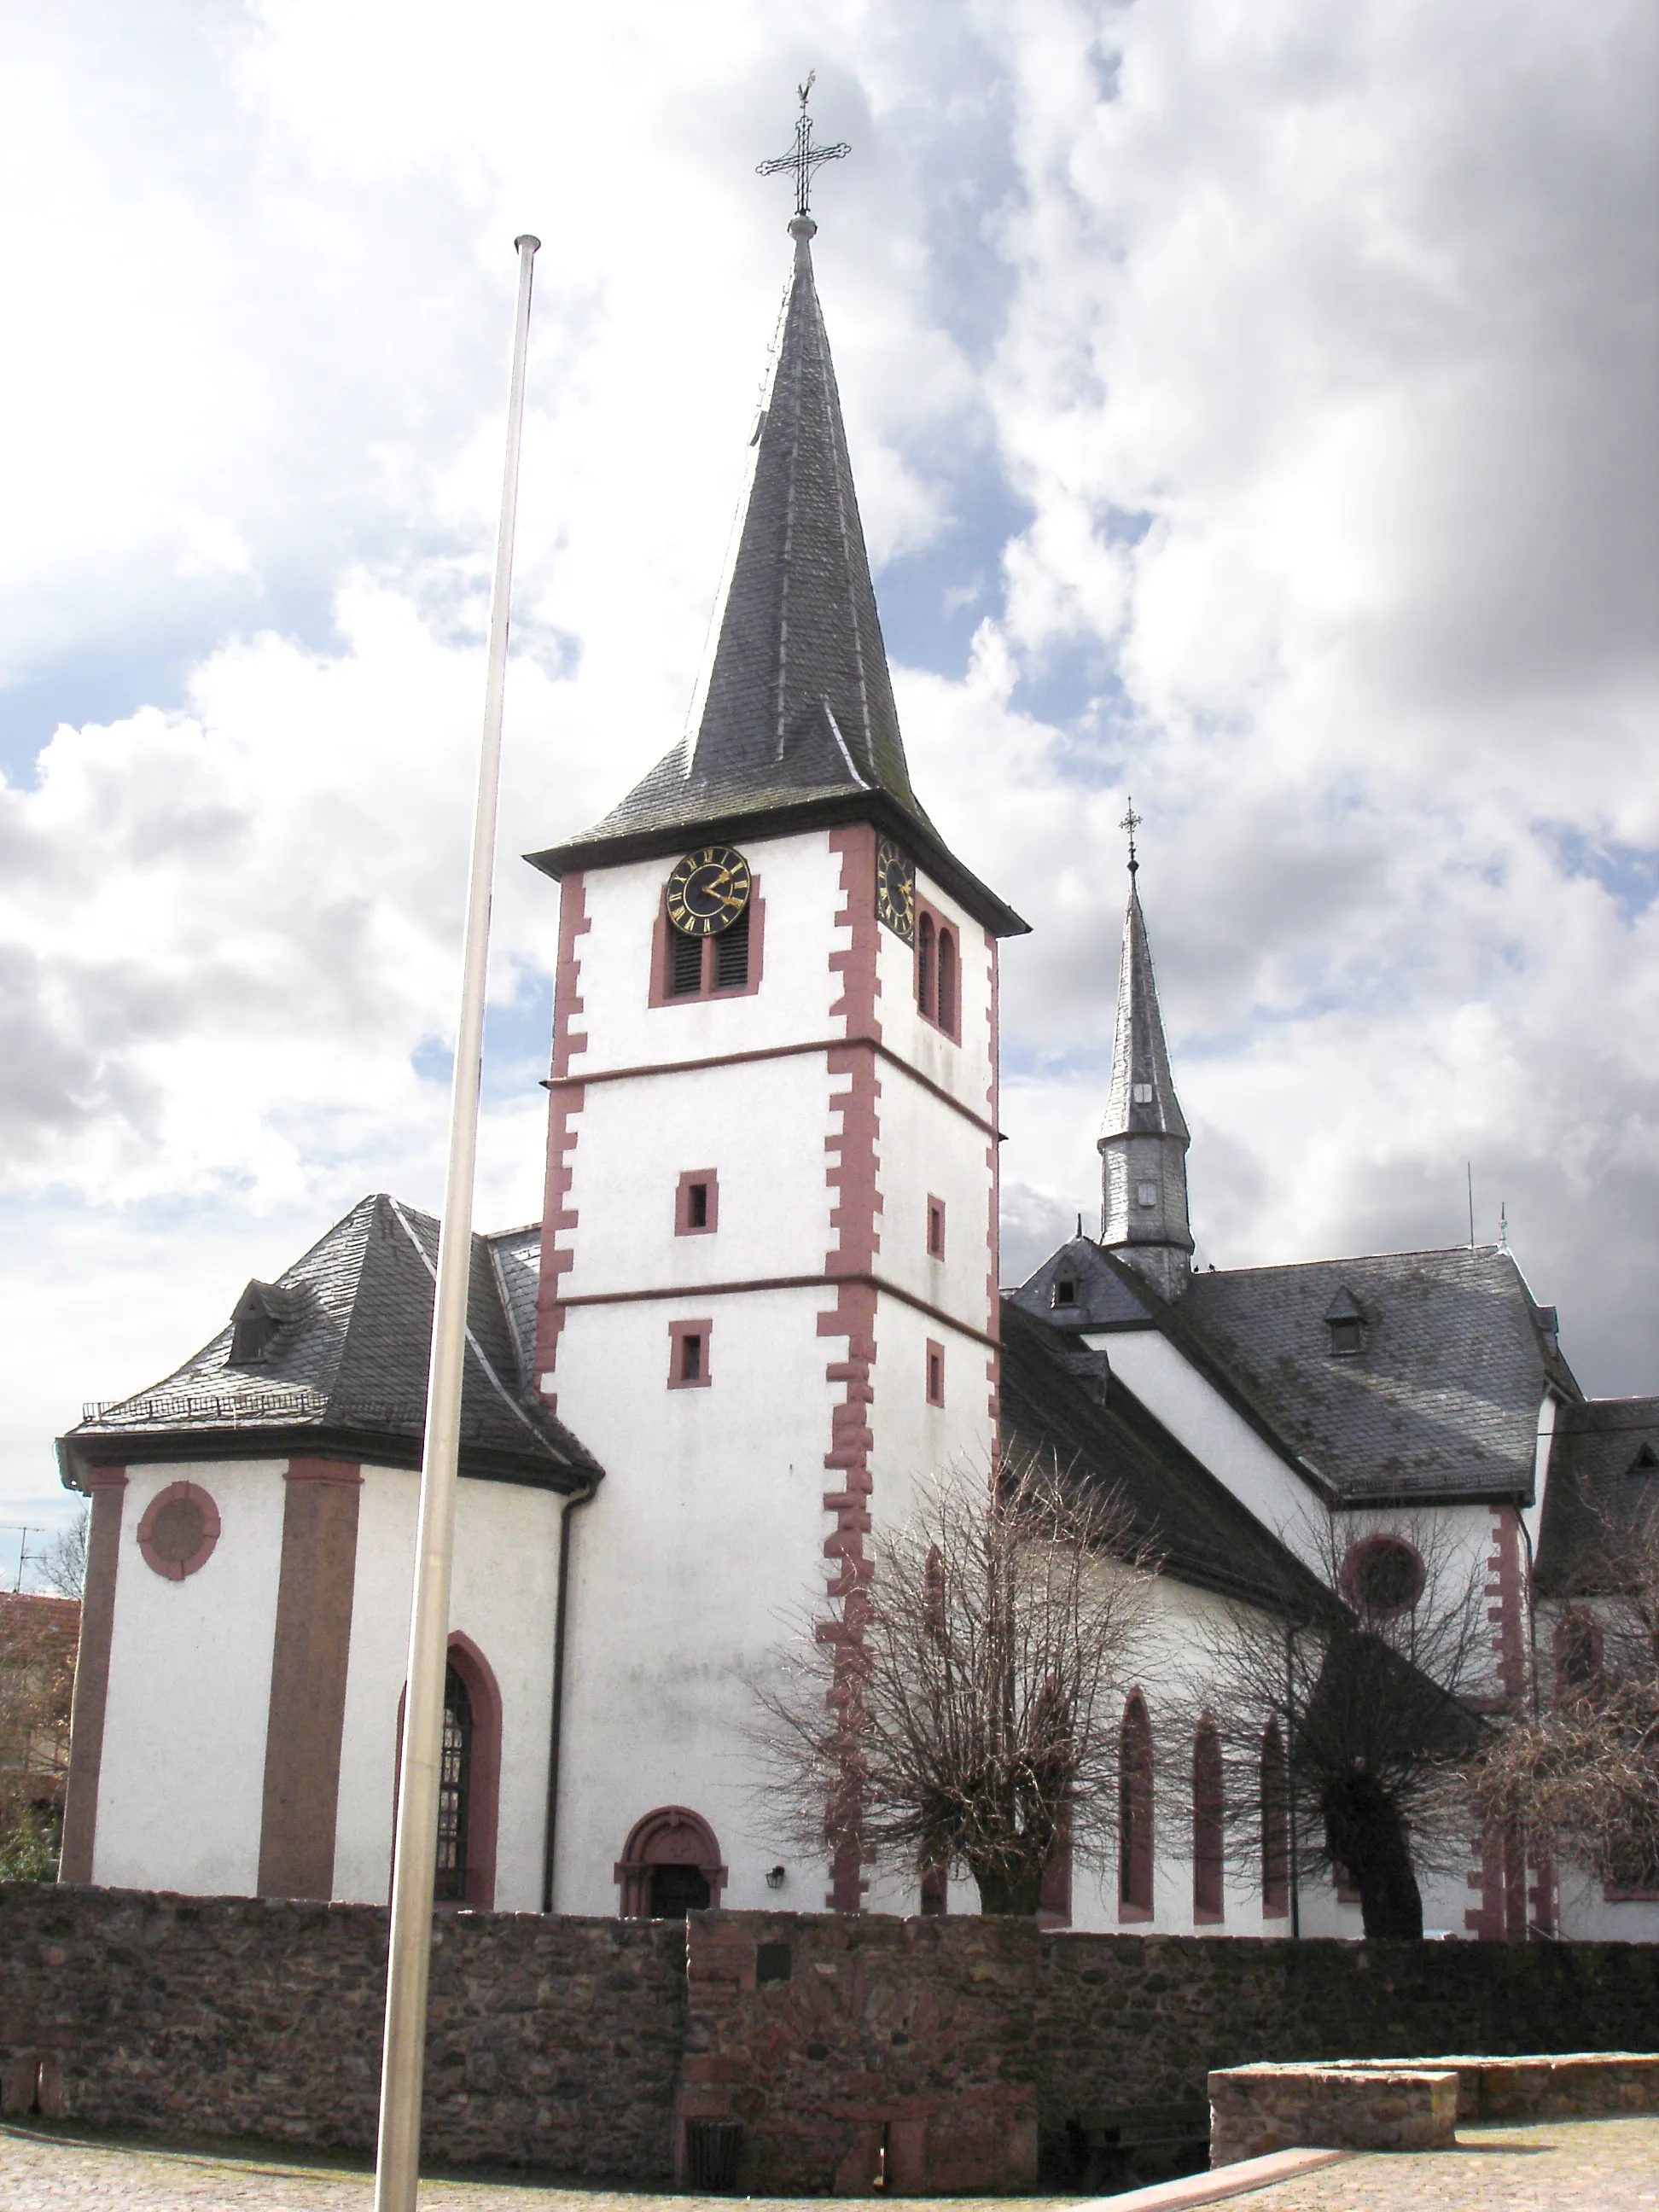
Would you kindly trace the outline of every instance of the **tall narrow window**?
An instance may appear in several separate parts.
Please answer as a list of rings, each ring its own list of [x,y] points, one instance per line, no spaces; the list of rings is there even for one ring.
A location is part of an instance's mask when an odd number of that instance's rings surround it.
[[[1148,1711],[1140,1692],[1133,1692],[1127,1703],[1121,1728],[1119,1758],[1119,1919],[1128,1921],[1151,1919],[1153,1911],[1152,1741]]]
[[[701,1382],[702,1375],[703,1340],[700,1334],[688,1332],[680,1338],[679,1381],[688,1383]]]
[[[927,1202],[927,1250],[931,1258],[944,1260],[945,1249],[945,1207],[944,1200],[930,1196]]]
[[[931,915],[924,912],[919,917],[916,938],[917,981],[917,1002],[921,1013],[930,1018],[935,1017],[937,1004],[937,960],[935,925]]]
[[[940,1026],[954,1036],[957,1029],[958,969],[956,938],[951,929],[940,928],[938,938],[938,970],[937,1018]]]
[[[928,1340],[926,1352],[926,1387],[927,1404],[942,1408],[945,1402],[945,1352],[942,1345]]]
[[[438,1809],[437,1841],[434,1894],[438,1899],[464,1901],[466,1897],[468,1821],[473,1729],[471,1704],[465,1684],[453,1664],[446,1671]]]
[[[1260,1765],[1262,1911],[1265,1917],[1284,1917],[1289,1911],[1289,1809],[1288,1772],[1281,1735],[1276,1721],[1270,1721],[1263,1735]]]
[[[1219,1923],[1224,1913],[1224,1771],[1221,1740],[1213,1724],[1202,1721],[1195,1732],[1193,1755],[1193,1836],[1192,1852],[1194,1920],[1200,1923]]]

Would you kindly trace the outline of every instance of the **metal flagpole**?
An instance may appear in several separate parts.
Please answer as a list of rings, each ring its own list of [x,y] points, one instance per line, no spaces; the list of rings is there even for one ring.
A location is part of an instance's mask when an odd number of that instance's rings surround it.
[[[450,1141],[437,1269],[394,1856],[374,2212],[416,2212],[453,1544],[477,1145],[483,1034],[506,663],[533,258],[540,241],[529,234],[514,240],[520,260],[516,324],[488,651],[488,672],[453,1073]]]

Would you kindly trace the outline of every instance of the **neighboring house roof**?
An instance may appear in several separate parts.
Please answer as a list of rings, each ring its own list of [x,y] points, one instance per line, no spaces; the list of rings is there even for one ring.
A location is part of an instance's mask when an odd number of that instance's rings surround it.
[[[1345,1504],[1402,1500],[1530,1497],[1534,1478],[1538,1412],[1547,1390],[1573,1401],[1582,1394],[1556,1343],[1554,1310],[1536,1306],[1511,1255],[1495,1248],[1459,1248],[1193,1273],[1178,1301],[1168,1302],[1119,1257],[1081,1238],[1068,1241],[1013,1295],[1024,1307],[1077,1333],[1157,1327],[1295,1469]],[[1064,1315],[1051,1305],[1057,1280],[1074,1282],[1079,1304]],[[1357,1318],[1359,1328],[1338,1338],[1332,1323]]]
[[[79,1600],[37,1592],[0,1592],[0,1633],[7,1637],[36,1634],[73,1644],[78,1641],[82,1607]]]
[[[1563,1407],[1558,1417],[1537,1548],[1534,1587],[1541,1596],[1589,1595],[1618,1587],[1619,1537],[1653,1524],[1659,1515],[1659,1396],[1586,1401]]]
[[[874,820],[913,849],[943,884],[998,934],[1021,933],[1027,926],[950,854],[911,787],[875,599],[830,349],[813,276],[809,242],[813,226],[795,223],[795,263],[772,376],[755,435],[755,457],[732,565],[724,591],[696,726],[596,826],[530,859],[547,873],[673,850],[692,837],[757,836],[849,819]]]
[[[173,1375],[135,1397],[96,1407],[58,1443],[64,1482],[76,1488],[89,1466],[181,1458],[335,1453],[392,1465],[418,1466],[422,1450],[439,1223],[382,1193],[363,1200],[273,1285],[249,1285],[229,1325]],[[602,1472],[580,1442],[545,1409],[533,1387],[534,1284],[538,1233],[532,1228],[473,1237],[462,1412],[461,1473],[568,1491]]]
[[[1010,1297],[1002,1302],[1001,1407],[1006,1441],[1054,1454],[1062,1472],[1079,1467],[1123,1498],[1135,1536],[1152,1547],[1164,1571],[1180,1580],[1270,1607],[1322,1610],[1331,1601],[1317,1578],[1109,1372],[1109,1354],[1079,1346],[1073,1334],[1034,1316]]]

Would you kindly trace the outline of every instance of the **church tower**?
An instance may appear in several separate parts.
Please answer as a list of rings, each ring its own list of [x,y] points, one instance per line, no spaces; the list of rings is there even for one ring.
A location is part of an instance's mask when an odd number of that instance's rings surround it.
[[[793,222],[793,274],[711,659],[684,738],[592,830],[532,859],[562,890],[538,1342],[538,1388],[608,1472],[574,1522],[556,1803],[556,1910],[600,1913],[701,1903],[858,1910],[869,1885],[854,1816],[817,1864],[792,1863],[757,1808],[750,1682],[808,1605],[845,1675],[855,1662],[872,1528],[908,1511],[916,1477],[954,1464],[985,1469],[994,1445],[997,1378],[997,940],[1026,926],[950,852],[910,787],[813,270],[804,192]],[[915,1911],[915,1885],[883,1900]]]
[[[1137,1268],[1167,1299],[1180,1297],[1189,1278],[1194,1241],[1189,1229],[1186,1158],[1190,1137],[1173,1085],[1146,925],[1139,897],[1133,830],[1139,823],[1131,808],[1128,817],[1130,890],[1123,930],[1112,1073],[1108,1102],[1097,1147],[1102,1158],[1103,1197],[1101,1242]]]

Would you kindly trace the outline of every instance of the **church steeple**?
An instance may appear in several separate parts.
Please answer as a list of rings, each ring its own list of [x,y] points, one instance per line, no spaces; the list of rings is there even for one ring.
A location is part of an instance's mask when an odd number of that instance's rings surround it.
[[[910,784],[857,503],[839,398],[811,258],[814,220],[799,213],[790,222],[795,262],[773,373],[756,434],[757,451],[737,551],[724,596],[686,772],[689,782],[709,793],[841,783],[855,778],[925,820]]]
[[[949,852],[911,787],[858,507],[841,406],[812,264],[813,217],[799,210],[789,223],[794,260],[771,377],[752,440],[753,459],[732,560],[716,612],[713,647],[684,738],[606,817],[576,839],[530,858],[549,873],[670,850],[696,836],[743,840],[766,832],[863,818],[894,838],[999,936],[1023,933],[1025,924]]]
[[[1178,1297],[1188,1279],[1194,1243],[1189,1229],[1186,1164],[1189,1134],[1176,1097],[1170,1066],[1145,919],[1139,898],[1133,831],[1139,822],[1132,805],[1124,823],[1130,834],[1130,890],[1124,924],[1110,1089],[1097,1148],[1102,1157],[1103,1196],[1101,1241],[1145,1274],[1166,1297]]]

